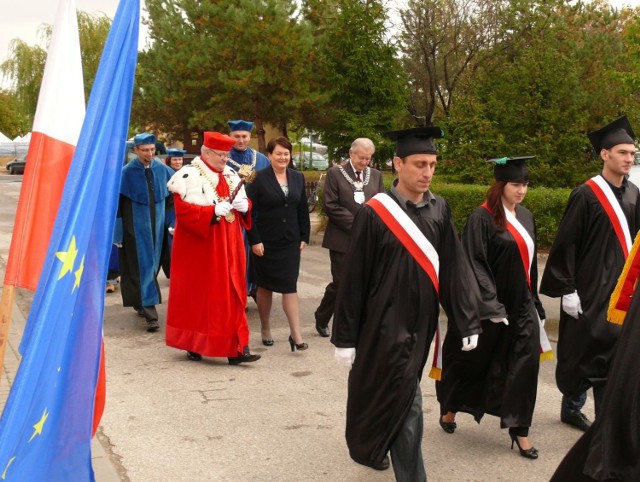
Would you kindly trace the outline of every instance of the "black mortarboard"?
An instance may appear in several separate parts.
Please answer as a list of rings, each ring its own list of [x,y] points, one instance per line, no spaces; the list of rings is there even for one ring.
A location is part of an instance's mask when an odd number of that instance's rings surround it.
[[[507,157],[491,159],[487,161],[495,163],[494,170],[494,176],[497,181],[512,182],[516,183],[529,181],[528,170],[526,165],[526,161],[535,157],[536,156],[519,156],[515,157]]]
[[[396,156],[403,158],[412,154],[436,154],[437,150],[435,144],[434,139],[444,137],[444,132],[440,127],[433,126],[429,127],[421,127],[392,131],[384,133],[385,136],[396,142]]]
[[[588,133],[588,137],[595,151],[599,154],[602,149],[610,149],[619,144],[634,144],[634,140],[636,137],[626,116],[623,116],[598,130]]]

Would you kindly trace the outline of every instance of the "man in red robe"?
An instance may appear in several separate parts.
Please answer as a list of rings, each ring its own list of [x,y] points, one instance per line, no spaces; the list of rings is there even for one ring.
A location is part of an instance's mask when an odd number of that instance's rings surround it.
[[[205,132],[201,155],[175,173],[167,186],[174,194],[176,221],[173,244],[166,335],[166,345],[187,351],[188,359],[199,361],[203,356],[228,358],[230,365],[256,361],[261,357],[249,353],[249,330],[245,310],[247,291],[245,276],[246,262],[242,230],[251,228],[250,205],[238,174],[226,165],[229,152],[235,143],[234,139],[218,132]]]

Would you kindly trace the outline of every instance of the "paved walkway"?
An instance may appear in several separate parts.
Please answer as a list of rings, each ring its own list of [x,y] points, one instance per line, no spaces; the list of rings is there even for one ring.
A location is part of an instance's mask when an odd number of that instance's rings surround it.
[[[268,348],[261,345],[257,310],[251,301],[248,308],[252,350],[264,356],[258,363],[232,368],[223,359],[207,359],[200,363],[189,362],[182,352],[165,347],[163,334],[169,281],[161,276],[159,281],[166,302],[159,307],[162,330],[150,335],[132,309],[121,307],[120,292],[107,295],[104,326],[107,355],[107,406],[92,453],[97,482],[134,481],[234,481],[241,478],[262,481],[392,481],[393,471],[377,472],[350,461],[344,439],[344,426],[347,370],[335,364],[332,345],[314,332],[313,312],[330,277],[328,253],[318,245],[322,238],[316,234],[303,256],[298,288],[301,301],[302,335],[311,347],[305,352],[291,353],[286,341],[289,332],[278,295],[273,299],[272,332],[276,345]],[[553,378],[555,363],[545,363],[541,368],[532,439],[542,454],[537,461],[525,460],[509,449],[509,439],[494,417],[486,417],[480,425],[463,413],[458,418],[459,428],[454,435],[445,434],[437,425],[438,408],[431,379],[422,381],[425,427],[423,450],[430,481],[545,481],[581,433],[558,422],[559,396]],[[0,408],[4,403],[18,366],[17,349],[30,303],[30,292],[21,292],[14,311],[5,366],[0,383]],[[0,217],[0,276],[8,246]],[[544,301],[551,326],[558,308],[548,299]],[[586,413],[592,413],[591,399]]]

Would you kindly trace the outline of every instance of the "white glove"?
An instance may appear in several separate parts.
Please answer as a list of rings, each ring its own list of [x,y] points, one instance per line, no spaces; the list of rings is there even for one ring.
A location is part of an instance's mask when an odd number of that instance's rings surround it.
[[[173,236],[175,231],[175,228],[171,227],[169,227],[168,230],[169,234]]]
[[[221,217],[223,217],[227,215],[232,209],[232,207],[231,203],[227,202],[221,202],[215,205],[215,215]]]
[[[114,243],[114,245],[118,248],[122,248],[123,244],[122,246],[122,243]]]
[[[508,326],[509,325],[508,320],[507,318],[490,318],[490,321],[494,323],[503,323]]]
[[[475,334],[469,336],[462,339],[463,344],[462,349],[462,351],[470,351],[476,348],[477,346],[479,334]]]
[[[246,197],[244,198],[239,198],[237,197],[233,199],[232,205],[234,209],[241,213],[245,213],[248,211],[249,207],[249,203]]]
[[[562,310],[573,318],[578,319],[579,315],[583,313],[581,306],[581,302],[576,290],[572,293],[567,295],[562,295]]]
[[[355,359],[356,352],[356,348],[342,348],[336,347],[334,356],[337,362],[342,365],[346,366],[349,368],[351,368]]]

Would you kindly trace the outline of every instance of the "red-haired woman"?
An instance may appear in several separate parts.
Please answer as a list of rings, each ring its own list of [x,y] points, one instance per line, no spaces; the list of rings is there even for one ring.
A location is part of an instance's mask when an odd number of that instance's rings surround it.
[[[479,310],[484,323],[477,350],[466,352],[460,350],[460,337],[451,323],[443,347],[443,365],[442,380],[436,384],[441,410],[440,426],[449,434],[456,430],[455,414],[459,411],[471,413],[478,423],[485,413],[500,417],[500,428],[508,428],[512,444],[516,443],[523,458],[537,459],[538,452],[528,439],[536,399],[540,356],[540,333],[545,314],[537,293],[536,231],[534,219],[530,211],[520,205],[527,192],[529,178],[526,163],[527,157],[495,159],[495,182],[488,191],[485,202],[469,216],[461,238],[482,295]]]

